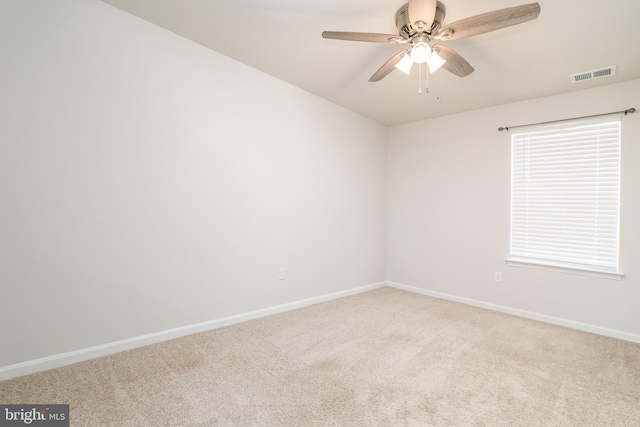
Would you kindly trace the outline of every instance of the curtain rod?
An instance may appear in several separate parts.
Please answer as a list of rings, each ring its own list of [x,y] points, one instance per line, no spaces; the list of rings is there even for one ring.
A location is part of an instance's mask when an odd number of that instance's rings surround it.
[[[624,113],[625,116],[629,113],[635,113],[636,109],[635,108],[631,108],[626,110],[607,113],[578,117],[551,121],[522,125],[502,127],[498,127],[498,131],[506,130],[523,127],[535,125],[540,125],[561,122],[579,119],[597,117]]]

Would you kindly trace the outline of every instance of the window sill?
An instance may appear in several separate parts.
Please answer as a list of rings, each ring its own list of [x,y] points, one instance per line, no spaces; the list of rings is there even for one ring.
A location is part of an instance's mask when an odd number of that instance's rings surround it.
[[[529,260],[513,258],[509,258],[505,260],[509,266],[528,268],[572,274],[615,280],[621,280],[624,275],[624,273],[585,267],[573,267],[559,264],[547,263]]]

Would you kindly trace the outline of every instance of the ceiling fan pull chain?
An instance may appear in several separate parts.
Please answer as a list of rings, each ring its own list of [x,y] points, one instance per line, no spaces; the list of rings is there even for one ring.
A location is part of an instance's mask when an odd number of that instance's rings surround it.
[[[429,92],[429,79],[430,71],[428,67],[427,68],[427,72],[426,74],[427,76],[426,81],[427,79],[426,86],[425,92],[428,94]]]

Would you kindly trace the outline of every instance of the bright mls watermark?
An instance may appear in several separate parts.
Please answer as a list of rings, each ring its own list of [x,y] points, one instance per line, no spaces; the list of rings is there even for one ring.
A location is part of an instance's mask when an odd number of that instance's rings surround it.
[[[69,427],[69,404],[0,404],[0,427],[19,426],[23,426],[27,425],[31,426],[48,427]]]

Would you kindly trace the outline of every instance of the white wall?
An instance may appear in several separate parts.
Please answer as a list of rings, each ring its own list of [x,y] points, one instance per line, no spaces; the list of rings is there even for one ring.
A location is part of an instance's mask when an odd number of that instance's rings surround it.
[[[640,107],[640,80],[439,118],[390,128],[388,142],[388,250],[387,277],[389,281],[430,291],[595,326],[640,336],[640,220],[640,114],[629,115],[622,120],[622,153],[620,267],[626,275],[622,281],[617,281],[507,266],[504,261],[509,250],[510,181],[510,133],[496,131],[499,126],[524,124]],[[504,283],[493,283],[493,271],[502,271]]]
[[[0,5],[0,345],[0,367],[374,283],[385,281],[386,128],[96,0],[4,0]],[[286,267],[287,280],[277,281],[278,266]]]

